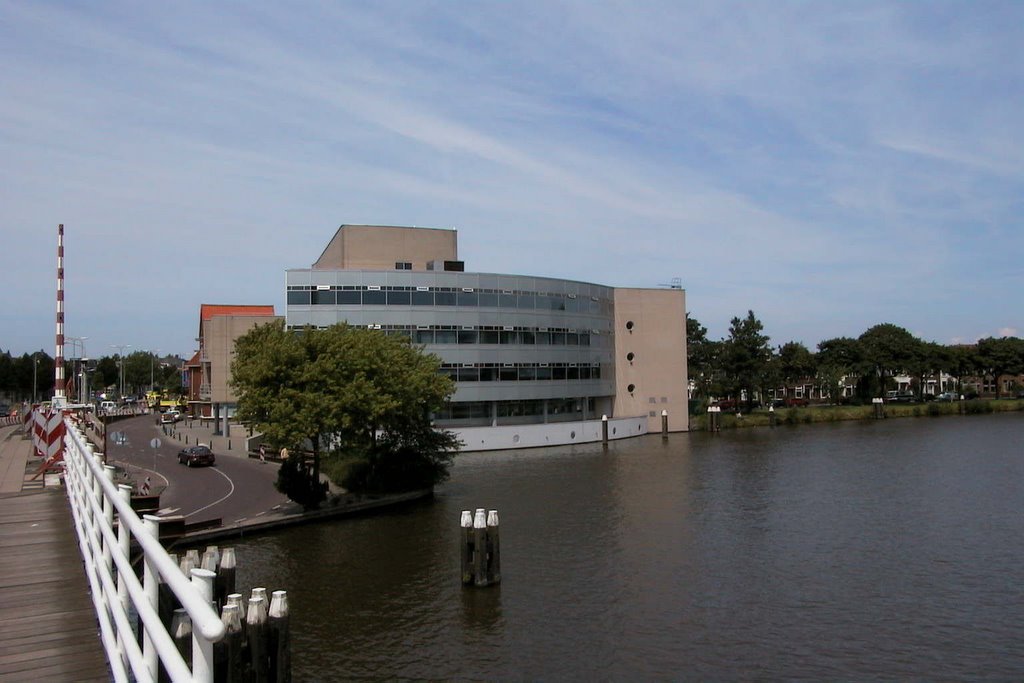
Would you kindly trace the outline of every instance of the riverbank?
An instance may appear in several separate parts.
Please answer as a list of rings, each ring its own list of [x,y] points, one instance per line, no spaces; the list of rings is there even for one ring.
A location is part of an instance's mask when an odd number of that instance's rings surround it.
[[[773,412],[776,425],[794,425],[856,420],[875,420],[874,404],[858,405],[815,405],[804,407],[783,408],[772,411],[765,409],[757,409],[750,413],[720,413],[720,429],[731,429],[772,426]],[[934,417],[1024,411],[1024,400],[976,400],[945,403],[934,402],[909,404],[889,403],[884,405],[884,417],[889,418]],[[707,414],[690,416],[690,431],[707,431]]]

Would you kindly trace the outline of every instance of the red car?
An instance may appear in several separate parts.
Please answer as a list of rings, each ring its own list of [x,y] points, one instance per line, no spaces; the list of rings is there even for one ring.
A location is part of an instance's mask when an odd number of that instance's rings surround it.
[[[181,450],[178,455],[179,464],[183,464],[189,467],[204,465],[212,466],[215,465],[215,456],[208,446],[204,445],[195,445]]]

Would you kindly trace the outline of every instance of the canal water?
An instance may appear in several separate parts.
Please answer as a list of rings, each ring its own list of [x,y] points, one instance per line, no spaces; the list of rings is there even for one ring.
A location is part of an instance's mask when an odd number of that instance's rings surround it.
[[[566,679],[581,680],[862,679],[1024,680],[1024,416],[1013,414],[893,420],[781,428],[646,437],[599,446],[463,455],[434,499],[386,514],[296,528],[239,542],[240,585],[288,589],[292,619],[295,680],[398,679]],[[500,511],[502,582],[497,588],[464,588],[459,580],[459,512],[482,507]]]

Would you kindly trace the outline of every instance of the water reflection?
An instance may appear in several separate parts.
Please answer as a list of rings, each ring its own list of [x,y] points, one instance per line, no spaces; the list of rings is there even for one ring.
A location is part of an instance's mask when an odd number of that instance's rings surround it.
[[[365,678],[597,679],[704,678],[1021,678],[1024,664],[1015,642],[1024,620],[1021,608],[1024,546],[1018,530],[1024,501],[1024,462],[1019,447],[1024,419],[1014,415],[834,425],[638,439],[610,445],[462,456],[436,499],[382,515],[297,528],[239,543],[240,583],[288,589],[295,627],[296,680]],[[463,588],[459,572],[459,512],[481,506],[501,512],[502,582],[499,587]]]

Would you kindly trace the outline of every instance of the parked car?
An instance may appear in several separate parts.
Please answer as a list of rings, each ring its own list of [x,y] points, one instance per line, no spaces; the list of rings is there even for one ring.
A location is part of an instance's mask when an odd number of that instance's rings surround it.
[[[935,400],[941,402],[954,402],[959,400],[959,395],[953,392],[945,392],[938,394],[935,398]]]
[[[779,397],[781,398],[776,398],[771,401],[772,408],[789,407],[804,407],[810,405],[810,401],[808,399],[800,397]]]
[[[100,412],[105,414],[112,413],[117,409],[115,402],[110,400],[105,400],[100,403]]]
[[[194,446],[186,447],[179,452],[178,457],[179,464],[183,464],[189,467],[203,465],[207,465],[211,466],[215,465],[215,456],[208,446],[201,444]]]
[[[886,402],[892,402],[897,403],[902,402],[906,403],[913,402],[916,400],[915,394],[908,392],[888,391],[885,398]]]

